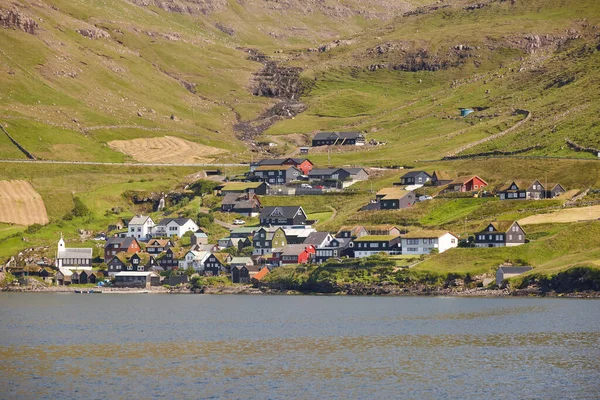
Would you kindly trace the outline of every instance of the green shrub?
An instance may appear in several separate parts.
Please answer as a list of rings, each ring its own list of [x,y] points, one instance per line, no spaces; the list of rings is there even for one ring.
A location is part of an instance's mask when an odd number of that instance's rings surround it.
[[[27,227],[27,228],[25,231],[26,233],[31,234],[38,232],[43,226],[43,225],[35,223]]]

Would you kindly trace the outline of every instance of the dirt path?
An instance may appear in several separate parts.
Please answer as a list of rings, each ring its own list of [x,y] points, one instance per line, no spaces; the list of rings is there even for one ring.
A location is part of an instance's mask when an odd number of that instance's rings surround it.
[[[236,225],[231,224],[224,221],[218,220],[219,219],[214,219],[214,223],[215,223],[223,227],[231,230],[232,229],[236,228]]]
[[[334,207],[330,206],[326,206],[332,211],[332,215],[325,221],[322,223],[327,223],[333,220],[337,215],[337,211]]]
[[[568,208],[545,214],[533,215],[522,219],[518,221],[520,225],[525,225],[549,223],[563,223],[583,221],[600,219],[600,205],[576,208]]]

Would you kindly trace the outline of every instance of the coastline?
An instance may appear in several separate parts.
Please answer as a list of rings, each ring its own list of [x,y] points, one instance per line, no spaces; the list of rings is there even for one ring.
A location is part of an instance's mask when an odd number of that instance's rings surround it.
[[[67,286],[49,286],[31,285],[29,286],[7,286],[2,288],[1,292],[24,293],[76,293],[75,290],[88,291],[92,290],[97,294],[197,294],[220,295],[263,295],[272,296],[283,295],[288,296],[301,295],[324,296],[370,296],[403,297],[419,296],[424,297],[472,297],[489,298],[522,297],[581,298],[600,299],[600,292],[591,291],[566,293],[544,292],[534,288],[513,290],[505,289],[487,289],[481,288],[460,290],[445,288],[409,288],[390,285],[359,285],[347,285],[341,290],[334,292],[301,291],[288,289],[277,289],[247,285],[221,286],[209,286],[193,289],[188,287],[174,288],[168,288],[161,286],[146,288],[131,288],[97,287],[78,288]]]

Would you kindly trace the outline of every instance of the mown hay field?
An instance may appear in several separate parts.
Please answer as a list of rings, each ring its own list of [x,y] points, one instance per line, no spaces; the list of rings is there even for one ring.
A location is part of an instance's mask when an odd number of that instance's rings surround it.
[[[216,156],[226,153],[226,150],[191,142],[181,138],[168,136],[153,138],[141,138],[130,140],[115,140],[107,143],[111,148],[126,154],[130,156],[138,162],[176,164],[190,164],[209,163],[215,161]]]
[[[519,224],[524,225],[551,223],[565,223],[582,221],[600,219],[600,205],[586,207],[565,209],[545,214],[532,215],[519,220]]]
[[[14,180],[10,181],[0,181],[0,222],[12,223],[20,225],[30,225],[35,223],[46,224],[49,222],[45,205],[43,199],[34,189],[29,182],[22,180]]]

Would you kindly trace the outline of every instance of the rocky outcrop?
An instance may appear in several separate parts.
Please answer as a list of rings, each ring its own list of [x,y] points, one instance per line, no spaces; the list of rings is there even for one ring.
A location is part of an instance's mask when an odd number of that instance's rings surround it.
[[[202,14],[206,15],[217,11],[221,11],[226,8],[228,4],[227,0],[130,0],[130,2],[138,6],[145,7],[154,6],[168,12],[196,15]]]
[[[340,46],[345,46],[350,45],[354,43],[354,40],[336,40],[334,41],[320,46],[315,48],[309,48],[308,51],[311,52],[325,52]]]
[[[170,41],[179,41],[182,39],[181,38],[180,34],[176,32],[172,33],[164,33],[152,31],[145,31],[144,33],[149,36],[152,37],[161,37],[166,39]]]
[[[110,36],[108,33],[100,29],[94,28],[87,28],[85,29],[80,29],[76,30],[76,32],[83,36],[93,40],[109,38]]]
[[[253,49],[240,49],[247,53],[250,60],[260,62],[264,65],[262,69],[254,75],[250,84],[252,93],[257,96],[267,97],[279,100],[275,105],[252,121],[241,121],[233,127],[241,140],[252,140],[270,127],[276,121],[286,118],[291,118],[304,111],[307,107],[298,100],[305,89],[300,80],[301,68],[281,66],[265,55]]]
[[[217,22],[214,26],[222,32],[227,34],[231,36],[235,35],[235,30],[232,28],[226,26],[221,23]]]
[[[0,26],[7,28],[12,28],[19,29],[27,33],[31,34],[35,34],[38,28],[38,24],[31,18],[26,15],[21,11],[15,8],[16,9],[0,9]]]
[[[451,56],[453,55],[444,56],[432,53],[426,49],[418,49],[405,53],[402,61],[393,63],[373,64],[368,67],[368,70],[373,71],[383,68],[408,72],[445,70],[450,68],[457,67],[463,63],[459,60],[465,57]]]

